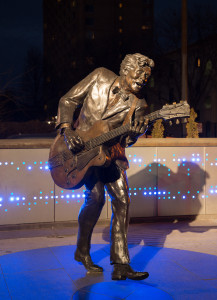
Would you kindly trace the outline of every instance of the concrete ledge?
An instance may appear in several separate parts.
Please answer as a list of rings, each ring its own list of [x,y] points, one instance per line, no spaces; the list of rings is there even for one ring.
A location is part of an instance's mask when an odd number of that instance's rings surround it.
[[[194,139],[196,138],[140,138],[137,142],[133,147],[205,147],[217,147],[217,138],[200,138]],[[51,145],[54,139],[52,138],[48,138],[44,139],[42,138],[40,139],[4,139],[0,140],[0,149],[37,149],[50,148]]]

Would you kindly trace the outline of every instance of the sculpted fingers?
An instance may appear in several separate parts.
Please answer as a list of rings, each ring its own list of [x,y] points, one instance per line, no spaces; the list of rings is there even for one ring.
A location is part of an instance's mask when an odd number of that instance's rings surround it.
[[[65,128],[63,132],[64,138],[64,140],[68,148],[74,152],[78,152],[83,149],[84,145],[84,143],[80,136],[78,136],[76,132],[69,128]]]

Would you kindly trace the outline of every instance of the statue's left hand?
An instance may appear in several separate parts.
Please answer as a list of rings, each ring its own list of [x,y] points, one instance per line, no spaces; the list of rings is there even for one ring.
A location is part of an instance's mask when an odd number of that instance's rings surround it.
[[[147,123],[148,123],[146,119],[143,117],[138,118],[140,119],[135,119],[131,125],[130,132],[130,136],[134,137],[138,137],[143,134],[147,131],[147,126],[148,128]]]

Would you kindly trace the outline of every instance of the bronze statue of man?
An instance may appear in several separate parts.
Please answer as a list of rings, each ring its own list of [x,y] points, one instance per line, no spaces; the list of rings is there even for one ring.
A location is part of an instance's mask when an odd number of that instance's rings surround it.
[[[145,279],[150,275],[146,272],[137,272],[132,269],[129,264],[130,262],[127,241],[127,232],[129,220],[129,203],[130,205],[129,192],[126,171],[128,167],[128,162],[124,152],[124,148],[135,143],[138,137],[145,132],[144,119],[144,113],[147,106],[145,99],[141,99],[138,95],[141,90],[146,83],[151,74],[151,70],[154,65],[153,60],[143,55],[137,53],[127,55],[121,63],[120,72],[120,76],[105,68],[99,68],[95,70],[75,86],[65,95],[60,100],[58,109],[57,126],[63,136],[68,148],[74,153],[78,153],[84,147],[84,143],[82,139],[75,130],[87,131],[92,127],[94,123],[100,120],[104,120],[108,125],[111,130],[120,126],[125,122],[130,113],[131,130],[129,135],[122,136],[115,144],[107,146],[107,153],[110,158],[110,162],[109,166],[93,167],[89,169],[87,178],[84,184],[86,188],[85,195],[85,201],[80,211],[78,219],[79,227],[77,242],[77,248],[75,254],[75,260],[80,261],[89,272],[103,272],[102,268],[92,262],[90,255],[90,245],[93,229],[99,217],[105,202],[105,188],[111,198],[112,212],[112,216],[110,234],[111,241],[110,254],[110,261],[114,268],[112,274],[112,280],[122,280],[127,278],[137,280]]]

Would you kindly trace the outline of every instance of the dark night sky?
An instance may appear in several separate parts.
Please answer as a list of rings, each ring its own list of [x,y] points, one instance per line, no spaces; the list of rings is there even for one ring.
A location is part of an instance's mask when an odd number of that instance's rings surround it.
[[[42,19],[42,0],[0,0],[0,40],[1,44],[0,61],[0,88],[4,87],[4,81],[6,82],[10,78],[22,74],[25,59],[28,49],[33,46],[37,47],[42,50],[42,36],[43,32]],[[155,0],[155,17],[159,16],[163,11],[180,10],[181,6],[181,0]],[[189,9],[196,3],[204,3],[204,0],[188,0]],[[217,8],[217,1],[213,0],[206,0],[206,4]]]
[[[12,74],[16,76],[22,73],[24,62],[27,52],[30,47],[35,46],[42,50],[42,0],[0,0],[0,41],[1,45],[0,58],[0,74],[4,73],[4,76],[0,77],[1,81],[3,77],[6,83],[9,77],[10,79]],[[0,88],[2,88],[5,83],[0,81]],[[5,76],[5,72],[7,75],[9,76]]]

